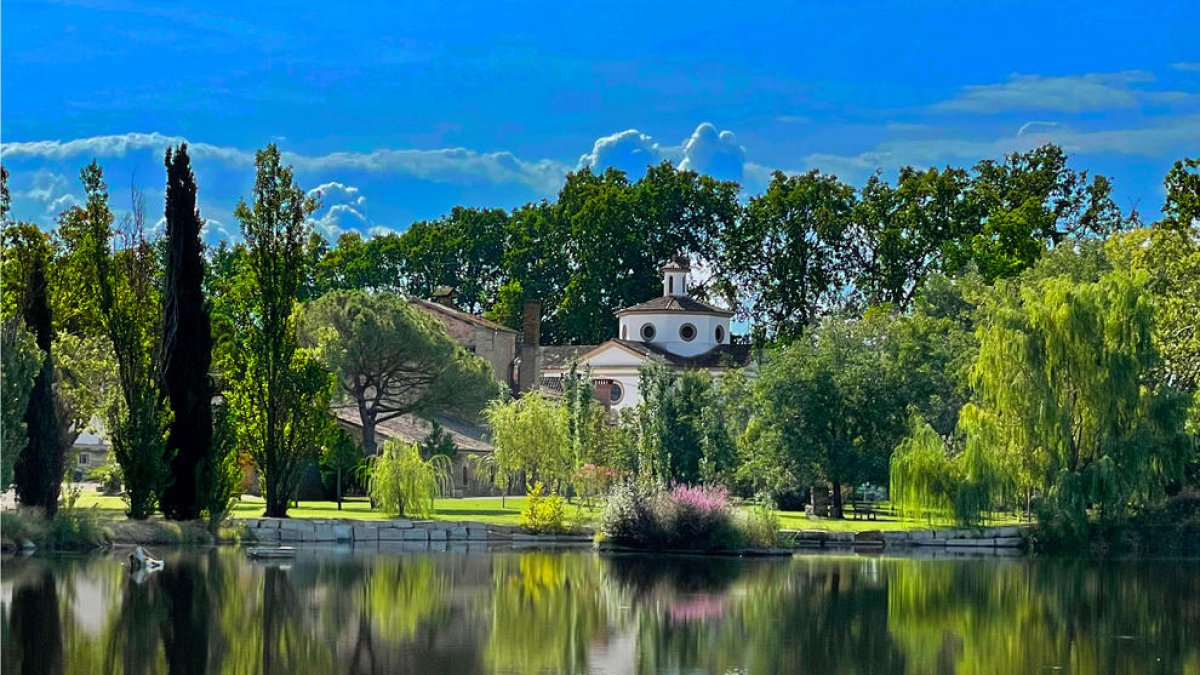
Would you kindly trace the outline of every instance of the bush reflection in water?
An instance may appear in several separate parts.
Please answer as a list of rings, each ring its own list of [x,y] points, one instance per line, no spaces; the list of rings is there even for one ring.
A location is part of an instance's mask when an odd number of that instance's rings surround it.
[[[1098,562],[1053,560],[880,559],[848,556],[761,560],[692,557],[598,556],[589,552],[424,553],[358,553],[305,551],[289,565],[249,563],[234,549],[169,554],[166,569],[137,582],[128,577],[117,556],[5,559],[3,566],[3,673],[552,673],[609,672],[1018,673],[1055,669],[1075,673],[1200,673],[1200,563],[1193,561]]]

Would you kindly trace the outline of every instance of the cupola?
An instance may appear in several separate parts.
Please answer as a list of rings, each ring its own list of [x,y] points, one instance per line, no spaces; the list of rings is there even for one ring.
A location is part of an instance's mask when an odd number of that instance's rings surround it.
[[[684,258],[676,258],[668,263],[662,268],[663,276],[663,297],[686,297],[688,293],[687,285],[690,266]]]

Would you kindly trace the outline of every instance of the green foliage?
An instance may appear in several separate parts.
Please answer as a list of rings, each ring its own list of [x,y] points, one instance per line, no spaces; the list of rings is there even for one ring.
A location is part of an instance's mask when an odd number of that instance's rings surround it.
[[[306,277],[305,245],[309,232],[306,220],[318,204],[294,183],[292,168],[282,165],[278,149],[270,144],[256,155],[257,173],[252,206],[240,201],[235,211],[246,243],[239,273],[219,308],[232,325],[233,339],[221,369],[227,381],[226,395],[235,424],[239,446],[256,461],[267,504],[267,516],[284,517],[305,466],[316,456],[329,421],[328,406],[333,382],[316,359],[298,349],[293,309],[302,280]]]
[[[823,311],[836,303],[845,268],[840,261],[855,202],[854,189],[836,178],[814,171],[791,176],[776,171],[765,194],[751,198],[744,214],[723,234],[725,249],[721,268],[742,297],[751,298],[750,314],[758,318],[753,328],[760,339],[794,338],[815,322]]]
[[[121,467],[130,517],[143,520],[153,512],[168,481],[170,456],[167,451],[166,434],[172,416],[159,390],[160,326],[160,296],[158,286],[158,259],[151,245],[144,237],[144,202],[136,188],[132,192],[133,209],[117,234],[112,229],[113,216],[108,206],[108,193],[100,167],[94,162],[80,173],[87,199],[86,208],[75,207],[71,216],[79,225],[82,256],[93,276],[101,325],[111,343],[117,367],[119,396],[113,398],[108,407],[107,424],[113,453]],[[119,238],[119,246],[109,242]]]
[[[196,491],[201,516],[207,521],[210,531],[215,532],[230,513],[240,495],[244,474],[239,459],[236,429],[228,405],[213,406],[212,413],[213,429],[211,447],[205,454],[203,460],[197,468]]]
[[[167,188],[165,198],[165,225],[161,328],[161,386],[172,413],[167,446],[172,478],[162,492],[161,507],[167,517],[177,520],[192,520],[199,516],[207,504],[213,504],[218,519],[228,509],[212,501],[203,493],[224,480],[215,478],[232,448],[214,446],[213,388],[209,375],[213,349],[209,304],[202,287],[205,274],[204,251],[201,235],[203,224],[196,202],[197,189],[186,144],[166,150]],[[196,478],[205,475],[207,486],[200,485]],[[219,459],[210,456],[214,451],[225,452]]]
[[[1179,477],[1189,449],[1182,435],[1182,407],[1173,393],[1146,384],[1157,361],[1152,339],[1153,305],[1140,277],[1122,272],[1111,272],[1092,283],[1078,283],[1058,276],[1017,287],[1003,284],[985,308],[985,319],[980,328],[980,353],[971,378],[982,409],[996,421],[997,437],[1013,455],[1022,489],[1037,488],[1044,496],[1046,512],[1067,520],[1077,532],[1086,522],[1089,507],[1103,519],[1120,520],[1132,506],[1158,499],[1167,483]]]
[[[541,481],[552,486],[565,485],[570,479],[575,468],[571,456],[565,407],[535,391],[516,399],[505,401],[497,399],[485,409],[484,414],[492,435],[497,486],[505,490],[514,476],[523,473],[528,481]]]
[[[312,348],[329,371],[335,374],[341,392],[357,407],[363,430],[364,453],[375,454],[375,428],[378,423],[411,413],[427,417],[443,412],[458,413],[471,418],[490,400],[499,395],[500,389],[487,362],[463,348],[451,338],[439,320],[414,307],[398,294],[384,292],[371,294],[361,291],[337,291],[325,295],[305,307],[298,323],[303,344]]]
[[[564,533],[569,530],[566,513],[566,500],[554,491],[547,491],[543,483],[539,481],[527,487],[527,499],[520,516],[519,525],[528,532],[538,534],[555,534]]]
[[[25,328],[21,319],[17,317],[5,317],[0,325],[0,354],[4,354],[0,366],[0,414],[2,418],[0,449],[0,490],[7,490],[13,479],[13,467],[20,452],[28,443],[29,439],[24,419],[36,376],[42,363],[41,352],[38,348],[34,336]]]
[[[718,433],[705,413],[712,401],[713,389],[712,377],[705,371],[688,371],[681,375],[663,364],[657,364],[641,369],[639,391],[643,400],[636,413],[637,454],[635,470],[641,476],[664,482],[672,481],[695,483],[700,481],[705,457],[706,438],[712,433]]]
[[[420,447],[422,457],[428,459],[434,456],[445,456],[452,461],[457,455],[459,450],[453,438],[437,420],[432,420],[431,425],[431,430],[428,436],[421,442]]]
[[[437,456],[426,460],[421,458],[418,446],[393,439],[385,443],[380,454],[370,458],[370,472],[368,492],[373,502],[390,514],[402,517],[427,518],[433,513],[433,499],[450,491],[449,471],[450,461],[444,456]]]

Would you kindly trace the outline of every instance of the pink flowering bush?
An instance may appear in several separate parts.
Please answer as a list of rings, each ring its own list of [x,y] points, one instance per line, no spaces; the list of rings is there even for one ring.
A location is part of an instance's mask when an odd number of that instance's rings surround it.
[[[626,482],[618,485],[610,494],[601,518],[600,532],[603,537],[616,543],[646,548],[697,549],[735,548],[748,542],[738,525],[744,520],[736,515],[727,491],[724,487],[675,485],[669,491],[653,485]]]

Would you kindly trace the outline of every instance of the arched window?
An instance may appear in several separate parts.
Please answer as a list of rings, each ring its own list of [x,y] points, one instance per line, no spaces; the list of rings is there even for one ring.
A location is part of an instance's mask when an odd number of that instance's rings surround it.
[[[646,323],[642,325],[640,332],[643,341],[649,342],[653,340],[656,334],[655,326],[651,323]]]
[[[691,342],[696,338],[697,332],[696,326],[690,323],[684,323],[679,330],[679,334],[681,339],[686,342]]]
[[[621,328],[621,339],[628,339],[628,326],[624,324]]]
[[[668,290],[669,294],[674,294],[674,285],[673,283],[674,279],[673,275],[668,275]]]

